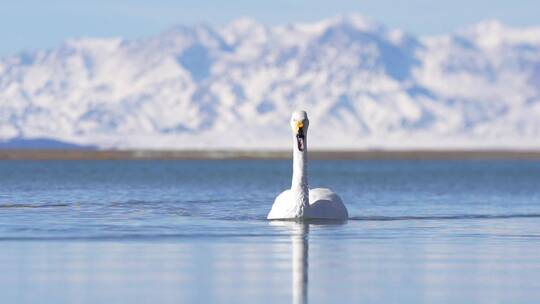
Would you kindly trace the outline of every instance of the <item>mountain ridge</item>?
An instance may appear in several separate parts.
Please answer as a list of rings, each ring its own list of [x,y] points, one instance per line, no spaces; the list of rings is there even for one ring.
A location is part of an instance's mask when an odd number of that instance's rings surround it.
[[[288,146],[290,139],[288,121],[291,110],[306,109],[310,118],[310,145],[322,149],[392,148],[540,148],[540,39],[540,28],[519,29],[507,27],[496,21],[480,23],[452,34],[432,37],[416,37],[399,29],[389,29],[360,15],[346,15],[311,23],[265,26],[252,19],[239,19],[219,28],[206,25],[176,26],[154,36],[132,40],[120,38],[87,38],[69,39],[56,48],[0,58],[0,139],[25,138],[46,138],[83,145],[93,145],[103,148],[144,148],[157,149],[230,148],[264,149]]]

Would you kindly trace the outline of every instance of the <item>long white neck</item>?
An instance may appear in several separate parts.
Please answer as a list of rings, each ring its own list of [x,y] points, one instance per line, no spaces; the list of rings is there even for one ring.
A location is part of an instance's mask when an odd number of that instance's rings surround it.
[[[304,147],[303,151],[299,151],[297,144],[296,138],[297,137],[293,136],[293,173],[292,178],[291,189],[295,211],[296,217],[301,217],[304,215],[304,211],[309,205],[309,192],[307,176],[307,135],[304,141]]]

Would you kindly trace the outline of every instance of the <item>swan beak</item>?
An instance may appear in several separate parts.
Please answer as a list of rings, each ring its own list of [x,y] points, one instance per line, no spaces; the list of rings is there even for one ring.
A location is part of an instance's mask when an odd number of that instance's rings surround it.
[[[297,144],[299,151],[304,151],[305,147],[305,140],[304,127],[304,123],[301,121],[296,121],[295,124]]]
[[[295,121],[295,126],[297,134],[300,130],[301,129],[304,127],[304,123],[301,121]]]

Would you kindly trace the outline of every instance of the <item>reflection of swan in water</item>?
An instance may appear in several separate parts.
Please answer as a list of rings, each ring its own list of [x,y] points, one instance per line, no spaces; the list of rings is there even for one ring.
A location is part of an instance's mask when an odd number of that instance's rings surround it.
[[[289,228],[291,234],[292,252],[292,303],[297,304],[303,304],[307,303],[308,293],[308,256],[309,246],[308,241],[309,225],[305,222],[283,221],[271,221],[269,225],[280,227]]]
[[[307,303],[308,287],[308,256],[309,246],[308,241],[309,225],[304,223],[299,223],[293,227],[293,233],[291,234],[292,248],[292,290],[293,302],[294,304]]]
[[[308,237],[309,233],[310,225],[320,224],[325,226],[332,225],[340,225],[346,222],[310,221],[297,222],[293,221],[271,221],[270,225],[278,227],[284,227],[289,228],[291,234],[292,252],[292,296],[294,304],[304,304],[308,302],[309,261],[309,241]]]

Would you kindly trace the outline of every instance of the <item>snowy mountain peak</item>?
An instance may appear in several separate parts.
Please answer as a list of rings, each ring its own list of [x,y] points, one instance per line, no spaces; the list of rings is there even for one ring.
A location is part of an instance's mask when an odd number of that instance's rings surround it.
[[[264,41],[267,37],[267,30],[265,26],[259,23],[255,20],[251,18],[244,17],[231,22],[224,27],[221,32],[226,42],[233,45],[240,43],[243,41],[248,41],[254,43],[260,43]]]
[[[508,27],[496,22],[485,22],[452,35],[418,38],[398,29],[388,29],[360,15],[345,15],[314,22],[269,27],[248,18],[239,19],[219,28],[206,25],[174,27],[158,35],[137,40],[80,38],[67,40],[64,44],[52,50],[23,53],[0,59],[0,139],[47,138],[102,147],[143,148],[287,148],[289,144],[288,120],[291,110],[305,108],[310,114],[310,146],[327,149],[381,147],[403,148],[420,147],[438,148],[443,147],[540,147],[540,31],[535,28],[521,29]]]
[[[248,32],[254,29],[260,28],[264,28],[265,27],[254,19],[249,17],[243,17],[238,19],[237,19],[227,24],[225,27],[226,30],[236,32]]]
[[[356,13],[347,14],[341,15],[321,21],[321,22],[326,24],[328,28],[329,27],[349,26],[354,28],[360,31],[378,31],[381,27],[379,24],[368,18],[360,14]]]
[[[473,41],[476,41],[479,46],[488,48],[493,47],[499,47],[508,44],[540,44],[540,27],[516,28],[509,27],[496,20],[489,20],[487,21],[481,22],[463,30],[460,34],[465,37]]]
[[[68,39],[64,42],[63,47],[70,48],[77,50],[100,49],[103,51],[114,51],[118,49],[123,41],[123,38],[77,38],[73,39]]]

